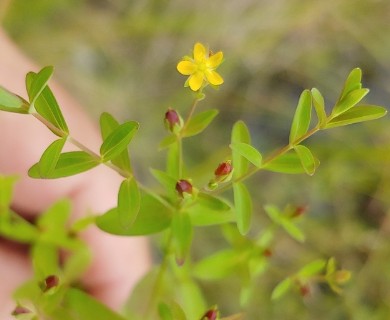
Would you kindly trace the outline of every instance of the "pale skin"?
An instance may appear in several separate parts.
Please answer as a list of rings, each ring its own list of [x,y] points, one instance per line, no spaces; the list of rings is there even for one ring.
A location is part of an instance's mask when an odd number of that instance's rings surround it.
[[[59,199],[70,198],[72,202],[72,218],[82,217],[88,212],[102,213],[116,205],[118,188],[122,179],[117,173],[106,167],[102,166],[77,176],[56,180],[34,180],[27,176],[27,169],[38,161],[43,151],[55,137],[49,130],[32,116],[8,113],[0,111],[0,175],[16,174],[20,177],[16,185],[13,201],[13,209],[25,217],[34,217]],[[93,263],[83,279],[84,286],[97,298],[116,310],[120,309],[137,281],[147,271],[151,264],[151,260],[146,239],[141,237],[119,237],[106,234],[95,227],[91,227],[81,235],[87,242],[93,254]],[[26,251],[4,242],[0,237],[0,319],[8,319],[15,305],[11,298],[13,290],[32,275],[31,263],[28,258]],[[23,97],[27,97],[24,85],[24,79],[27,72],[41,69],[33,63],[18,49],[4,32],[0,28],[0,85]],[[73,137],[74,137],[93,150],[98,151],[101,141],[98,128],[84,112],[82,108],[57,84],[51,80],[50,85],[60,105]]]

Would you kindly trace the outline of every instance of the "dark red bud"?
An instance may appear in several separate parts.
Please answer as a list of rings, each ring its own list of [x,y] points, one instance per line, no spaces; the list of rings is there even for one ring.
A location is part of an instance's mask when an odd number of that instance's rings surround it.
[[[218,315],[218,310],[216,309],[212,309],[210,310],[209,310],[205,313],[201,319],[202,320],[216,320]]]
[[[307,211],[307,207],[305,206],[298,206],[295,210],[292,215],[293,218],[298,217],[302,215]]]
[[[189,181],[185,180],[179,180],[176,184],[176,190],[182,198],[184,194],[184,193],[191,194],[192,194],[192,185]]]
[[[272,252],[270,249],[266,249],[263,251],[263,255],[266,257],[271,257],[273,253]]]
[[[172,130],[176,124],[180,125],[181,119],[180,121],[180,117],[176,111],[170,108],[169,108],[167,112],[165,114],[165,121],[169,129]]]
[[[17,306],[12,313],[13,316],[17,316],[18,315],[31,313],[31,310],[30,310],[26,308],[21,306]]]
[[[54,287],[58,286],[59,282],[59,280],[58,276],[54,275],[49,275],[45,280],[45,287],[44,291],[47,291]]]
[[[215,173],[214,171],[215,176],[222,177],[220,176],[225,176],[231,173],[233,168],[232,164],[230,160],[224,162],[219,164],[219,165],[215,171]]]
[[[301,296],[305,297],[309,295],[310,294],[310,290],[309,286],[305,285],[303,285],[299,287]]]

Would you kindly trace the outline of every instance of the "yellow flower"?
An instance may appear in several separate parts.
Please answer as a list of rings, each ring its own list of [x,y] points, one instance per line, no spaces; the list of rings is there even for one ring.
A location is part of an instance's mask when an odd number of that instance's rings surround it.
[[[193,58],[187,56],[183,58],[184,59],[177,64],[177,69],[181,74],[190,76],[189,77],[185,85],[190,87],[192,91],[197,91],[201,88],[203,84],[207,85],[209,83],[216,86],[220,85],[224,82],[223,78],[214,70],[222,63],[223,57],[223,53],[220,51],[214,54],[211,51],[207,52],[206,48],[200,43],[195,43],[193,51]]]

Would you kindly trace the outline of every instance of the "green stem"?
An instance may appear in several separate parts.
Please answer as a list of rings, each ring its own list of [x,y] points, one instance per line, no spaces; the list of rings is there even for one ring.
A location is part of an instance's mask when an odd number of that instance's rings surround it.
[[[221,193],[231,188],[234,183],[241,182],[247,179],[259,171],[262,170],[269,164],[277,158],[282,155],[294,148],[294,146],[299,144],[320,130],[321,130],[318,125],[310,130],[304,135],[299,138],[293,142],[277,150],[265,159],[262,163],[261,167],[252,167],[248,172],[237,178],[227,183],[222,187],[218,189],[208,192],[214,194]]]
[[[171,232],[167,241],[164,258],[159,267],[153,287],[151,291],[151,295],[147,304],[146,310],[145,313],[145,318],[146,320],[151,319],[155,310],[155,307],[157,303],[157,301],[162,289],[163,281],[166,272],[168,267],[170,254],[171,250],[172,240],[172,235]]]

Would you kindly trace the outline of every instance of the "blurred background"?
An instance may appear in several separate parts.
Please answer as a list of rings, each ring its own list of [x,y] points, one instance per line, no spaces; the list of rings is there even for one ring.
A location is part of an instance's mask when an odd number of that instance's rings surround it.
[[[189,139],[186,145],[186,162],[199,181],[208,178],[212,169],[227,155],[231,126],[238,119],[244,120],[250,128],[254,144],[264,155],[287,143],[292,116],[302,89],[317,87],[325,97],[328,109],[332,107],[350,70],[359,66],[363,71],[363,85],[372,90],[365,100],[371,104],[390,106],[390,0],[337,0],[323,1],[301,0],[199,0],[195,1],[163,0],[136,1],[124,0],[0,0],[0,15],[3,26],[24,51],[41,65],[55,65],[55,76],[88,110],[96,120],[102,111],[108,111],[123,120],[138,120],[142,127],[132,146],[132,157],[140,179],[153,185],[147,167],[163,169],[165,152],[155,152],[161,137],[165,134],[162,119],[167,107],[173,107],[185,115],[191,102],[191,94],[182,88],[185,78],[176,72],[176,65],[183,55],[191,54],[193,45],[197,41],[208,44],[212,51],[224,51],[225,61],[218,70],[226,81],[218,91],[207,90],[207,99],[200,104],[202,108],[219,108],[221,112],[214,125],[197,138]],[[283,207],[287,204],[307,205],[309,209],[301,225],[308,238],[302,246],[280,232],[270,260],[279,272],[271,272],[258,279],[258,291],[248,307],[248,319],[390,319],[390,222],[388,217],[390,201],[390,167],[389,118],[376,121],[321,132],[306,142],[322,163],[314,176],[261,173],[250,180],[252,194],[256,201],[253,234],[259,233],[269,222],[264,213],[263,206],[270,203]],[[279,302],[270,302],[270,294],[276,283],[313,259],[335,257],[342,267],[352,271],[353,277],[340,297],[325,288],[306,298],[291,294]],[[231,279],[222,283],[202,283],[209,304],[218,304],[225,315],[239,311],[237,280]],[[206,242],[208,252],[226,245],[218,232],[207,230],[197,232],[194,253],[195,257],[202,257]]]

